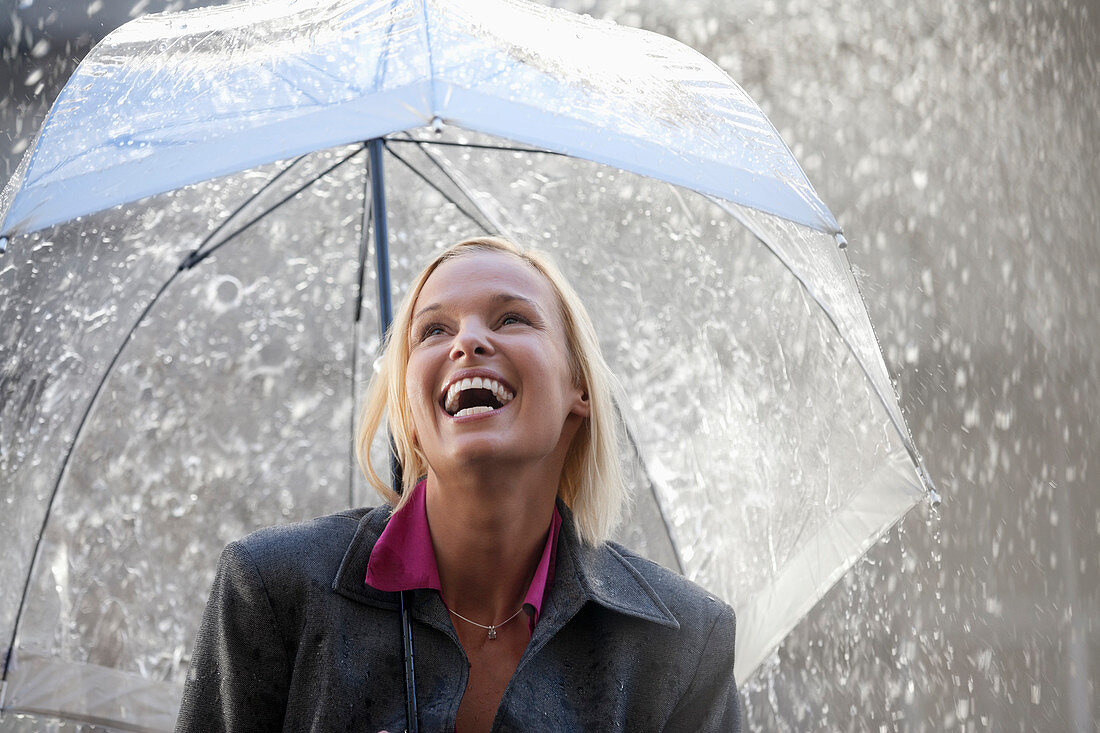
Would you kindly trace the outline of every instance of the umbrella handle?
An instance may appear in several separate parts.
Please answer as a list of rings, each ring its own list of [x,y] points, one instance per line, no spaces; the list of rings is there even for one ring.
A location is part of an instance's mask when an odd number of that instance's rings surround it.
[[[407,721],[406,726],[406,733],[418,733],[417,707],[415,685],[413,651],[412,631],[407,598],[409,591],[400,592],[400,610],[402,626],[404,653],[404,663],[406,710]]]

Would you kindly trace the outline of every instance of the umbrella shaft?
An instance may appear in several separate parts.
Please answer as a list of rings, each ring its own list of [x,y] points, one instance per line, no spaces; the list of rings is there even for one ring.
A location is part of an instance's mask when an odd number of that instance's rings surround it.
[[[385,202],[382,155],[383,148],[381,138],[374,138],[367,142],[370,163],[371,189],[371,206],[375,246],[380,318],[380,334],[383,344],[386,340],[388,329],[393,319],[388,248],[388,235]]]

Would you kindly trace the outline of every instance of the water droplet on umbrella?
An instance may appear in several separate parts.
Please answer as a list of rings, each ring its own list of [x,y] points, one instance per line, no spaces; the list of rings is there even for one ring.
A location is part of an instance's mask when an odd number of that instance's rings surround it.
[[[216,291],[218,300],[228,304],[233,303],[237,300],[239,293],[239,284],[234,279],[226,278],[217,285]]]

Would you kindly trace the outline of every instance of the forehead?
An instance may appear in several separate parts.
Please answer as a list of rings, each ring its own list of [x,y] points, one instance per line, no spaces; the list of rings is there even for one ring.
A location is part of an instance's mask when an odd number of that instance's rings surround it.
[[[532,301],[548,315],[557,313],[556,298],[553,288],[543,275],[518,257],[506,253],[488,252],[472,252],[446,261],[437,267],[428,278],[417,297],[413,314],[428,306],[449,306],[482,298],[498,299],[503,295],[515,296]]]

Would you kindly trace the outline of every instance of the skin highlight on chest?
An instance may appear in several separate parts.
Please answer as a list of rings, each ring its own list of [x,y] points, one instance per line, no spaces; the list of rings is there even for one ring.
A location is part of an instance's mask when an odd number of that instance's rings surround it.
[[[526,613],[521,612],[519,617],[498,629],[496,639],[489,639],[485,630],[472,626],[467,629],[455,627],[469,662],[469,673],[468,682],[459,709],[456,724],[456,733],[482,733],[490,730],[503,695],[529,641],[528,620]],[[467,625],[459,620],[458,625]]]

